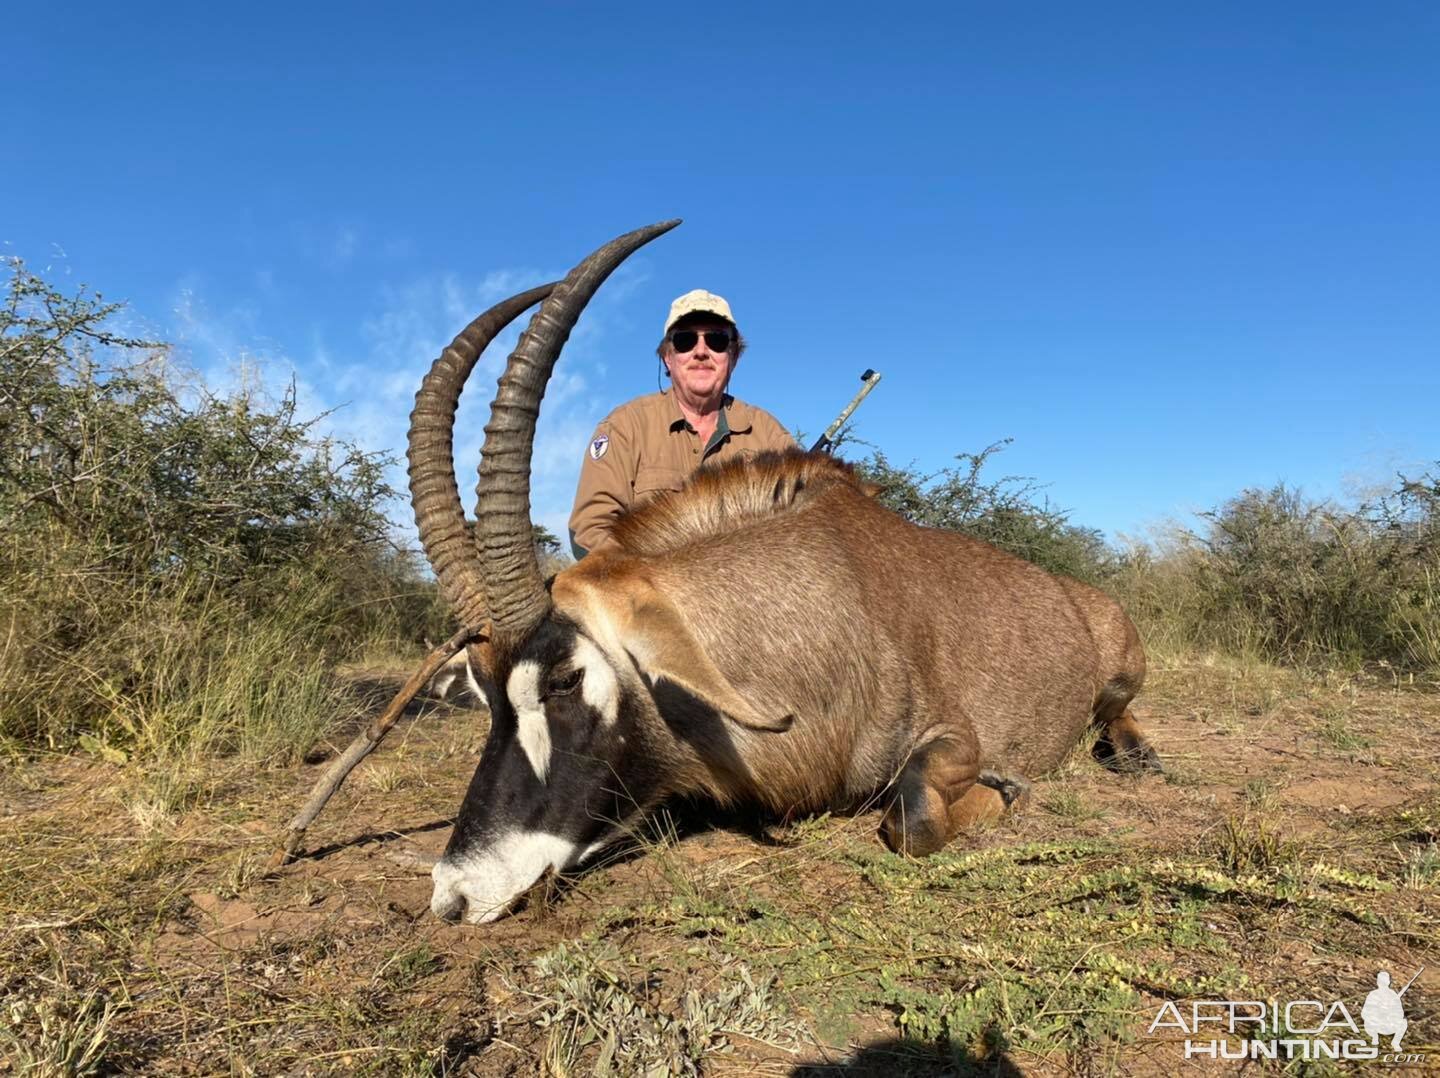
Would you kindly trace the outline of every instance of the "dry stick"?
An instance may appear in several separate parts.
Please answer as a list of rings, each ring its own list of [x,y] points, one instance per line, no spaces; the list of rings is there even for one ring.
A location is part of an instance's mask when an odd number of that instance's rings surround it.
[[[340,756],[335,759],[316,783],[305,805],[290,823],[266,867],[271,870],[281,868],[293,859],[309,825],[313,822],[352,770],[379,744],[423,686],[458,652],[479,633],[479,629],[467,627],[433,650],[399,690],[386,709],[374,722],[355,738]]]

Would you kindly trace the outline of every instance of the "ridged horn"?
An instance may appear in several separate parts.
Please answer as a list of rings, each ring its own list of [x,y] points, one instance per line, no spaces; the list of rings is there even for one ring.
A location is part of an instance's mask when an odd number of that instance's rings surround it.
[[[681,223],[676,219],[635,230],[616,239],[591,254],[560,282],[531,320],[501,376],[486,432],[479,472],[477,526],[486,592],[497,651],[506,652],[516,645],[547,615],[551,601],[544,587],[532,535],[529,496],[533,442],[540,403],[557,358],[584,307],[609,274],[634,251]]]
[[[410,419],[407,456],[412,504],[422,546],[436,576],[442,595],[455,611],[461,625],[476,628],[484,624],[487,614],[482,569],[474,539],[468,532],[456,481],[453,454],[453,427],[460,394],[477,361],[494,337],[519,314],[549,296],[557,284],[553,281],[505,300],[479,315],[445,348],[421,383]]]

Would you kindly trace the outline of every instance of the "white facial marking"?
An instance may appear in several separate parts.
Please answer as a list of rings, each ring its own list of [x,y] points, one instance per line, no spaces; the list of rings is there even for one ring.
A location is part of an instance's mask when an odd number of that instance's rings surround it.
[[[485,697],[466,652],[462,651],[447,661],[432,679],[428,690],[430,694],[442,699],[447,699],[452,688],[458,679],[463,677],[465,685],[477,701],[484,701]]]
[[[450,687],[456,679],[456,675],[448,669],[444,669],[432,679],[428,692],[442,700],[446,698]]]
[[[465,902],[465,921],[472,924],[488,923],[500,917],[514,901],[538,881],[547,869],[563,870],[579,860],[579,848],[570,840],[546,832],[514,831],[491,844],[483,851],[440,861],[433,868],[432,912],[443,919],[452,913],[460,901]]]
[[[619,685],[613,669],[602,651],[593,642],[580,635],[576,640],[574,659],[576,667],[583,670],[582,697],[586,705],[599,714],[603,727],[612,725],[618,720],[619,702]]]
[[[476,700],[482,702],[486,701],[485,694],[479,683],[472,665],[469,660],[468,654],[464,666],[465,679],[470,690]]]
[[[610,834],[586,848],[581,855],[580,860],[581,862],[589,860],[593,855],[607,847],[619,839],[620,834]]]
[[[631,814],[624,820],[608,829],[604,835],[585,849],[580,855],[576,863],[580,864],[589,861],[594,855],[621,840],[628,833],[630,823],[641,814],[637,811]]]
[[[546,780],[550,763],[551,745],[548,720],[540,694],[540,681],[543,671],[539,664],[531,660],[524,660],[515,665],[507,682],[507,695],[516,713],[518,740],[536,775],[543,784]]]
[[[597,644],[602,653],[625,655],[625,648],[608,608],[594,593],[593,589],[587,586],[580,592],[581,602],[577,610],[567,611],[579,621],[587,637]]]

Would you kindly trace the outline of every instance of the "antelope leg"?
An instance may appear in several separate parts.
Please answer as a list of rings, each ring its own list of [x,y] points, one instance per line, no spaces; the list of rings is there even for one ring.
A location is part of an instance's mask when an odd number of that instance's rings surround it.
[[[894,797],[882,821],[881,830],[887,845],[894,851],[912,856],[925,856],[944,848],[965,825],[1000,815],[1006,806],[1002,795],[992,787],[978,784],[981,774],[974,736],[957,732],[930,742],[914,750],[894,785]]]

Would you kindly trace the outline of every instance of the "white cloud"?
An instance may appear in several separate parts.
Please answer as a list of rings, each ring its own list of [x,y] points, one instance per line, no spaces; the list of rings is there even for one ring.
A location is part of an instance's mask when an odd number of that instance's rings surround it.
[[[458,273],[432,274],[383,290],[353,339],[343,342],[313,326],[286,334],[300,345],[290,353],[264,335],[256,308],[240,303],[218,312],[206,304],[193,281],[177,289],[172,336],[209,385],[218,392],[263,382],[274,397],[294,378],[301,416],[330,412],[319,426],[320,431],[398,458],[388,477],[397,490],[406,491],[404,455],[410,408],[422,377],[445,345],[479,313],[500,300],[562,274],[510,268],[470,279]],[[548,386],[536,434],[531,497],[534,519],[563,539],[584,450],[596,422],[618,402],[599,398],[594,377],[605,369],[600,357],[623,304],[644,278],[641,270],[622,267],[592,301],[566,346],[565,353]],[[526,321],[528,312],[500,334],[483,356],[459,405],[455,435],[459,488],[467,512],[473,511],[476,470],[495,382]],[[407,496],[397,501],[391,515],[403,535],[415,539]]]
[[[182,365],[195,371],[211,391],[222,395],[244,388],[268,387],[273,391],[284,387],[295,372],[280,345],[260,332],[258,310],[249,304],[237,303],[223,310],[213,310],[200,294],[198,283],[192,280],[179,284],[171,306],[172,322],[168,336]]]
[[[355,254],[359,244],[359,234],[354,228],[342,227],[336,232],[331,249],[331,258],[339,264],[350,260]]]
[[[352,223],[341,222],[326,225],[312,224],[297,226],[294,233],[294,248],[305,259],[319,265],[332,272],[342,270],[371,249],[378,246],[382,252],[392,246],[391,242],[376,243],[361,227]]]

